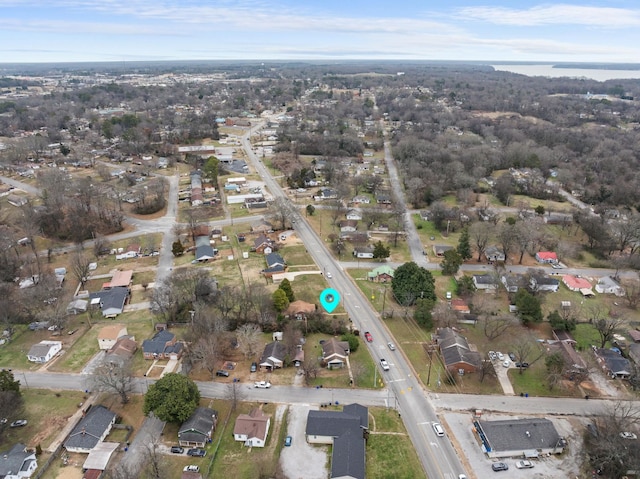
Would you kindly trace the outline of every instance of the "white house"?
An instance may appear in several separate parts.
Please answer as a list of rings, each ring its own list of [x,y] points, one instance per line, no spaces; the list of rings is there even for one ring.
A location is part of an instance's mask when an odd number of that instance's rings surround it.
[[[125,325],[119,324],[113,324],[115,325],[104,326],[100,331],[98,337],[99,348],[102,350],[108,350],[112,349],[118,340],[122,337],[128,335],[127,329]]]
[[[265,415],[262,410],[255,408],[248,414],[241,414],[237,417],[234,428],[234,440],[243,442],[246,447],[264,447],[266,442],[270,425],[270,417]]]
[[[52,341],[44,340],[39,343],[32,345],[27,355],[29,361],[44,364],[51,360],[62,348],[62,342],[58,341]]]
[[[350,209],[346,214],[346,219],[349,220],[354,220],[358,221],[362,220],[362,214],[359,210],[355,209]]]
[[[617,296],[624,296],[625,294],[624,288],[620,284],[620,283],[610,276],[606,276],[599,279],[595,287],[596,292],[603,294],[613,294]]]
[[[0,477],[4,479],[23,479],[30,478],[37,468],[37,462],[35,450],[27,451],[26,445],[18,443],[13,446],[10,450],[6,451],[0,452]]]

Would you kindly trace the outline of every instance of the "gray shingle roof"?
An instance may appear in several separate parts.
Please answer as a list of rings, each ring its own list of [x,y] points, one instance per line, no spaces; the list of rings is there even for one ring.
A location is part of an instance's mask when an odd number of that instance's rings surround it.
[[[144,353],[156,354],[160,354],[164,353],[167,348],[167,343],[174,340],[175,336],[174,334],[166,330],[162,330],[155,334],[153,338],[144,340],[142,345]]]
[[[116,287],[107,290],[103,290],[94,293],[90,293],[90,299],[99,298],[101,304],[100,309],[105,310],[113,308],[122,310],[127,297],[129,293],[128,288],[124,287]]]
[[[523,419],[496,421],[479,421],[480,424],[491,447],[494,451],[533,450],[545,448],[552,448],[556,446],[560,438],[552,422],[547,419],[535,418],[537,419]]]
[[[215,424],[218,413],[210,408],[198,407],[190,417],[181,426],[178,433],[178,437],[182,441],[194,443],[205,443],[207,440]]]
[[[10,473],[15,475],[21,470],[27,470],[31,461],[26,459],[34,454],[25,451],[26,447],[24,444],[18,443],[13,446],[10,450],[6,451],[0,452],[0,478],[3,478]]]
[[[100,405],[92,407],[86,415],[75,427],[64,444],[65,448],[73,448],[92,449],[98,443],[105,432],[110,426],[117,415],[103,406]]]

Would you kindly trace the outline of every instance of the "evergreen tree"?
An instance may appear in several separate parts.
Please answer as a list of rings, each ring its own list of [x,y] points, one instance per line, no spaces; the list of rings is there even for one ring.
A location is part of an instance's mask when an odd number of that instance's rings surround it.
[[[200,394],[197,385],[191,379],[184,375],[176,373],[169,373],[160,379],[155,383],[150,385],[144,399],[143,412],[147,415],[152,411],[161,421],[181,423],[187,420],[195,410],[199,403],[200,399]]]
[[[524,325],[527,325],[531,323],[538,323],[542,321],[543,317],[540,300],[527,291],[521,288],[516,294],[515,303],[518,309],[518,314]]]
[[[181,242],[178,240],[172,243],[172,252],[174,256],[181,256],[184,252],[184,247]]]
[[[295,301],[295,296],[291,285],[289,280],[285,278],[286,279],[283,279],[278,288],[284,291],[289,302],[290,303],[294,301]]]
[[[285,292],[281,289],[277,289],[273,294],[272,299],[273,299],[274,307],[276,311],[281,312],[285,310],[289,305],[289,301]]]
[[[462,256],[454,249],[450,249],[452,250],[445,251],[443,255],[444,256],[443,260],[440,265],[442,270],[442,274],[451,276],[455,275],[458,271],[463,261]]]
[[[416,322],[427,329],[432,329],[433,325],[432,312],[434,304],[434,301],[429,299],[418,299],[416,303],[416,308],[414,312],[414,318]]]
[[[389,257],[390,255],[390,249],[389,247],[385,247],[383,243],[379,240],[374,246],[373,255],[374,259],[385,259]]]
[[[470,239],[469,232],[466,226],[462,231],[459,240],[457,248],[457,252],[461,257],[463,261],[471,259],[472,255],[470,243]]]
[[[393,294],[396,301],[403,306],[410,306],[414,304],[417,299],[430,299],[435,301],[436,297],[435,290],[435,282],[433,277],[429,271],[422,267],[420,267],[414,262],[409,262],[402,265],[396,269],[391,285]]]

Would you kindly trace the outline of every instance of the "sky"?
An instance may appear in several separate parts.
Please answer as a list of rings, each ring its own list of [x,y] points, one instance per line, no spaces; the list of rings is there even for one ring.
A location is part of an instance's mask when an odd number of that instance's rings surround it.
[[[518,0],[367,0],[0,0],[0,63],[111,61],[228,60],[297,60],[356,59],[574,62],[640,62],[640,0],[546,3]]]

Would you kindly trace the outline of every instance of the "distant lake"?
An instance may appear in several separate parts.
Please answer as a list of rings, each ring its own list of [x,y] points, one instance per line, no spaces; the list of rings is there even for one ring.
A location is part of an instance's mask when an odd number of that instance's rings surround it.
[[[599,69],[563,68],[553,68],[553,64],[496,64],[491,66],[498,71],[504,71],[531,76],[537,76],[557,78],[557,77],[586,78],[598,81],[603,81],[615,79],[640,79],[640,70],[621,70]]]

